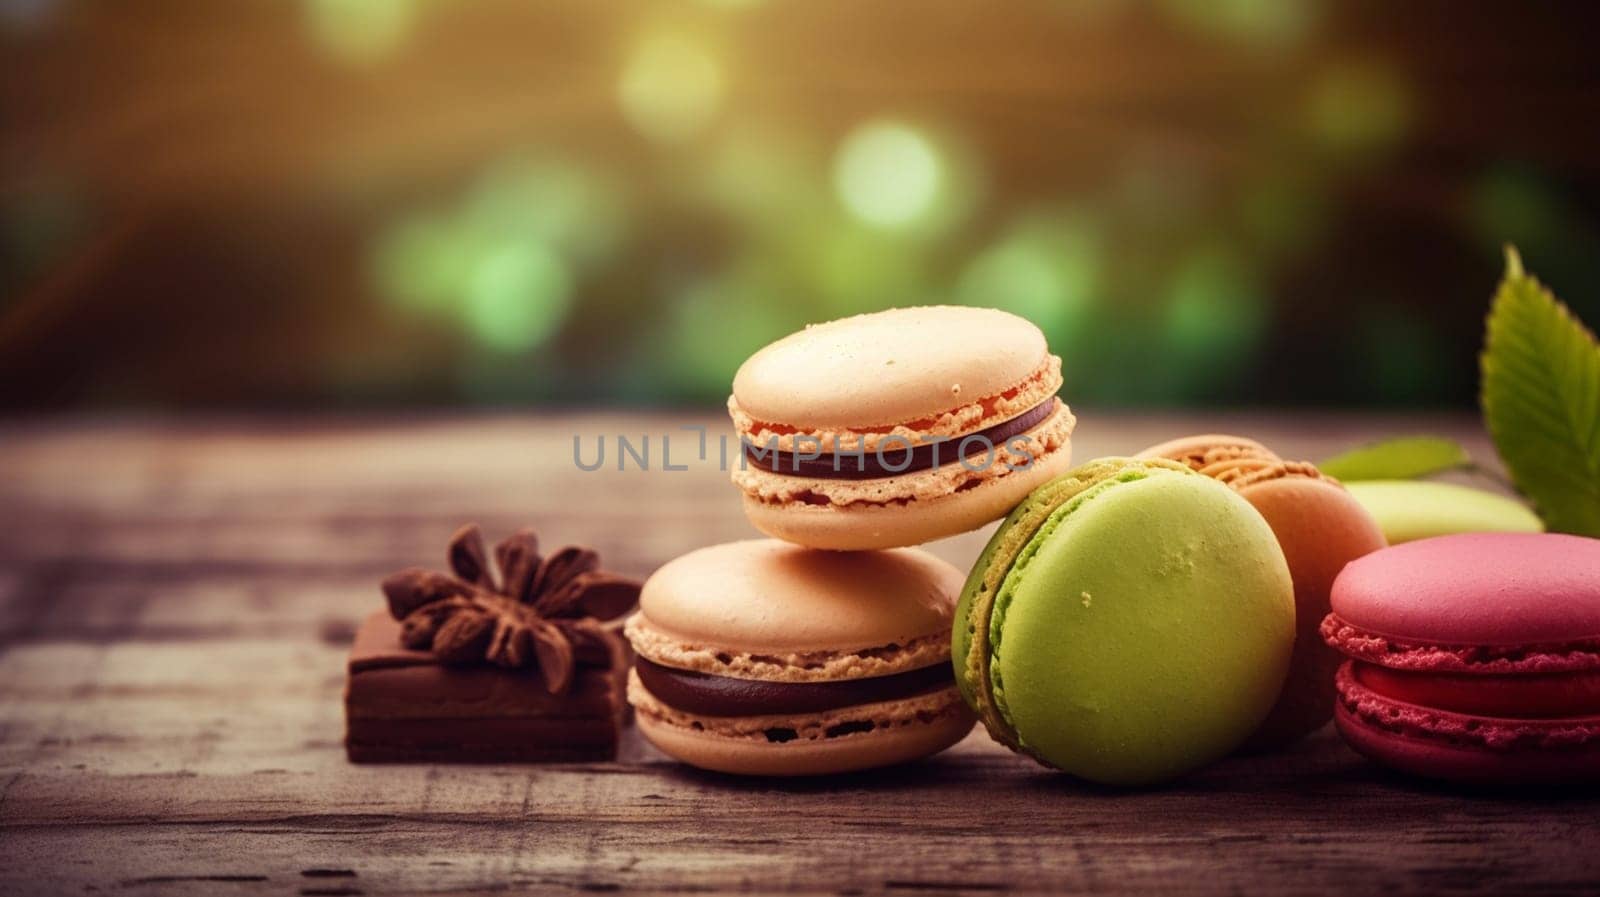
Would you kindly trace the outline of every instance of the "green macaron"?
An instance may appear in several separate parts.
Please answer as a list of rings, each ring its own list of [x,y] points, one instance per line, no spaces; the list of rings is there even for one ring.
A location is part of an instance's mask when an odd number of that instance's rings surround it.
[[[1036,489],[1002,524],[981,554],[963,589],[954,626],[953,656],[960,692],[997,740],[1052,767],[1104,784],[1137,785],[1173,778],[1227,755],[1249,736],[1270,710],[1285,679],[1295,636],[1294,594],[1289,569],[1270,527],[1252,506],[1227,486],[1169,461],[1110,458],[1090,462]]]
[[[1544,527],[1540,519],[1526,505],[1508,496],[1447,482],[1395,480],[1375,480],[1344,483],[1349,492],[1378,522],[1390,544],[1459,533],[1478,532],[1542,532]]]

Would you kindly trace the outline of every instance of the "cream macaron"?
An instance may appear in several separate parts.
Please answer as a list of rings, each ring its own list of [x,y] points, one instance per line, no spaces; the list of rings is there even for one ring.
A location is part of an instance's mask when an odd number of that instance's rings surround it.
[[[1033,489],[1068,468],[1075,417],[1056,395],[1062,384],[1060,357],[1050,354],[1042,331],[1020,317],[995,309],[937,306],[888,310],[810,326],[757,351],[737,372],[728,405],[741,441],[741,460],[731,476],[743,493],[746,515],[760,531],[799,544],[826,549],[857,550],[912,545],[967,531],[1004,516]]]
[[[949,657],[953,607],[964,580],[963,572],[927,553],[912,549],[857,553],[815,551],[770,539],[723,544],[699,549],[666,564],[644,583],[639,610],[625,627],[638,658],[627,689],[642,734],[662,751],[692,766],[729,773],[786,776],[827,774],[891,765],[931,755],[959,741],[975,723],[957,690]]]

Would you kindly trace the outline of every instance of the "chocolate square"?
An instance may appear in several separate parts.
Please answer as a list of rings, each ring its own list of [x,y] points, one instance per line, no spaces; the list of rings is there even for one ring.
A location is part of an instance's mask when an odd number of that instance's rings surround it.
[[[565,693],[552,695],[536,668],[509,669],[491,665],[451,666],[439,662],[431,653],[404,648],[399,639],[401,625],[386,612],[370,615],[357,632],[349,657],[345,696],[347,755],[352,762],[571,762],[614,759],[627,707],[623,696],[629,651],[619,634],[609,634],[610,645],[580,647],[573,681]]]

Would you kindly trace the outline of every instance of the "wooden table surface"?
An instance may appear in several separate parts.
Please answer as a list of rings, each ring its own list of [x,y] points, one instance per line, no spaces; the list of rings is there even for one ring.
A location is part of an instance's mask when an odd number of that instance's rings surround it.
[[[746,781],[695,772],[667,761],[631,734],[619,763],[557,766],[350,766],[341,749],[344,654],[356,620],[380,604],[377,579],[401,565],[437,562],[454,526],[476,519],[492,539],[529,522],[550,542],[589,542],[616,568],[641,574],[691,547],[751,535],[723,473],[692,458],[686,423],[726,428],[718,416],[601,414],[531,417],[104,419],[0,422],[0,893],[377,894],[514,890],[866,893],[1068,891],[1106,893],[1600,893],[1600,794],[1470,794],[1388,775],[1360,760],[1327,730],[1279,757],[1228,760],[1170,787],[1133,792],[1094,788],[1007,754],[978,732],[944,756],[902,769],[814,781]],[[1161,438],[1212,429],[1250,432],[1290,455],[1315,458],[1375,435],[1423,431],[1456,434],[1487,458],[1487,447],[1470,417],[1116,416],[1081,411],[1076,457],[1132,452]],[[583,473],[572,464],[572,437],[652,436],[652,471]],[[984,532],[932,546],[959,566],[971,563]],[[673,459],[689,471],[660,470],[660,434],[674,434]]]

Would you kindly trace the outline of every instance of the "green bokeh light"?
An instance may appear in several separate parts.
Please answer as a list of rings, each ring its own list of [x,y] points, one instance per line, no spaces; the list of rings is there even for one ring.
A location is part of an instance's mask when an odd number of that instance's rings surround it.
[[[696,135],[710,123],[721,104],[725,88],[723,74],[716,60],[698,43],[682,35],[663,33],[648,37],[634,53],[623,71],[619,85],[619,98],[624,116],[637,130],[653,141],[665,144],[681,143]]]
[[[1390,149],[1402,141],[1410,130],[1413,116],[1413,105],[1408,86],[1403,77],[1386,65],[1372,60],[1351,60],[1329,66],[1316,78],[1307,106],[1307,122],[1312,135],[1332,151],[1350,154],[1368,154]]]
[[[1289,45],[1299,41],[1310,33],[1321,15],[1320,3],[1315,0],[1162,0],[1161,6],[1176,22],[1198,33],[1264,45]]]
[[[1180,376],[1172,385],[1179,395],[1199,398],[1227,384],[1249,368],[1266,332],[1268,307],[1251,271],[1235,255],[1219,248],[1203,248],[1192,253],[1179,266],[1172,279],[1163,319],[1163,341]]]
[[[863,221],[876,226],[893,229],[907,227],[927,218],[936,210],[947,176],[946,166],[934,144],[919,130],[898,122],[875,122],[863,126],[848,135],[838,151],[834,174],[836,191],[846,208]]]
[[[517,353],[543,344],[553,337],[568,316],[578,279],[610,259],[617,250],[625,229],[625,216],[615,187],[586,167],[572,163],[513,157],[488,168],[460,202],[447,208],[415,213],[398,220],[377,237],[371,257],[373,279],[380,297],[401,310],[430,317],[453,317],[475,341],[496,352]]]
[[[506,245],[488,253],[474,265],[467,286],[463,311],[466,324],[480,343],[494,350],[509,353],[525,351],[541,344],[558,329],[571,302],[572,278],[564,262],[548,248],[538,243],[525,242]]]
[[[374,275],[380,293],[402,308],[423,312],[437,312],[450,310],[470,277],[477,252],[468,234],[447,217],[439,215],[420,214],[406,218],[380,236],[374,255]]]
[[[380,61],[390,56],[406,42],[415,30],[421,7],[421,0],[303,0],[306,26],[313,41],[337,60],[354,64],[368,64]]]
[[[674,389],[681,395],[703,401],[725,398],[736,369],[749,355],[767,343],[803,325],[807,315],[771,277],[769,273],[754,265],[740,265],[725,273],[691,283],[677,292],[660,354],[664,356],[659,368],[672,376]]]
[[[475,184],[465,202],[463,213],[466,228],[495,237],[513,236],[546,244],[577,262],[587,264],[603,260],[610,255],[620,241],[626,221],[618,189],[586,168],[567,163],[518,157],[505,160],[491,167]]]
[[[1067,343],[1074,337],[1093,296],[1099,276],[1099,238],[1087,219],[1081,216],[1033,214],[1022,219],[992,245],[978,253],[961,273],[956,290],[958,301],[969,305],[997,307],[1013,312],[1038,324],[1054,342]]]
[[[820,311],[827,317],[837,317],[925,301],[928,296],[924,260],[917,248],[891,234],[873,230],[855,222],[834,222],[811,242],[808,268],[812,273],[809,279],[823,303]]]
[[[793,135],[766,127],[745,125],[732,128],[718,140],[699,184],[714,207],[756,230],[767,233],[790,229],[799,217],[824,212],[827,194],[815,186],[822,180],[821,165],[810,147]]]

